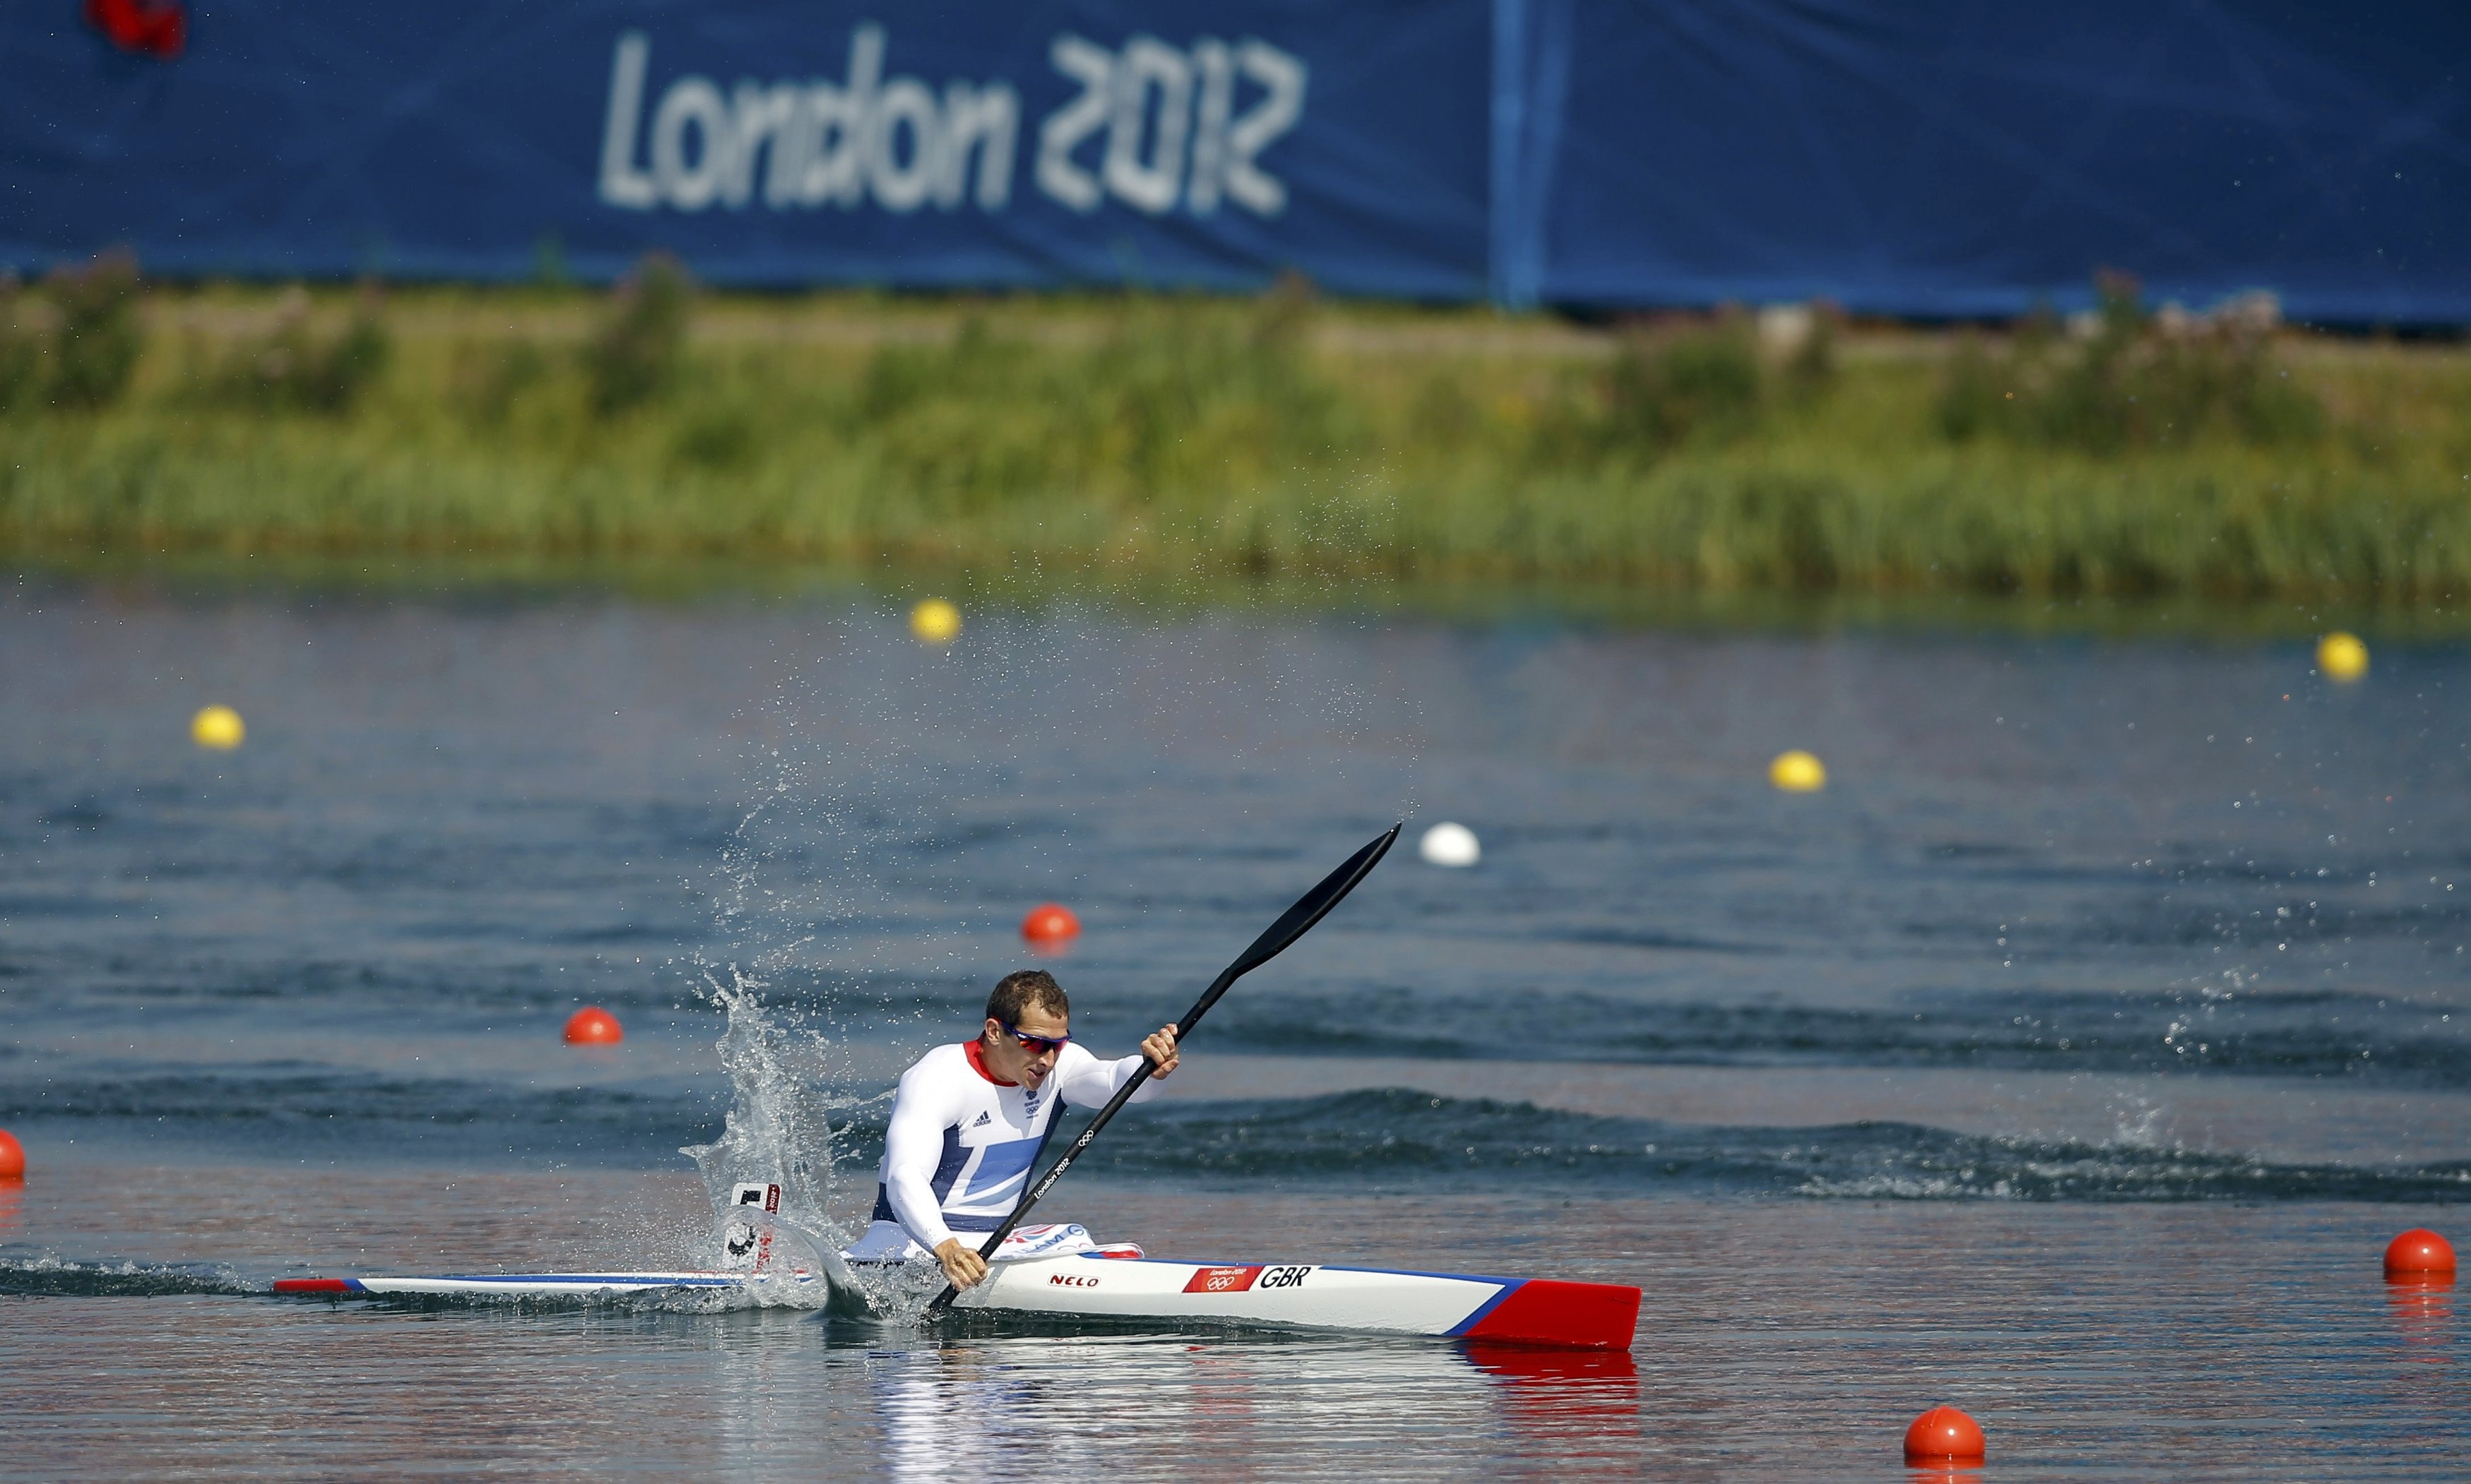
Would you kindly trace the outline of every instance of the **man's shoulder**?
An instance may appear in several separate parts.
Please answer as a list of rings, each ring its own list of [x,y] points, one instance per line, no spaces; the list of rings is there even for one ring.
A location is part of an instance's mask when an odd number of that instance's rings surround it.
[[[910,1069],[916,1071],[949,1066],[954,1064],[967,1065],[966,1043],[952,1043],[931,1048],[921,1055]]]
[[[905,1072],[900,1080],[905,1087],[920,1081],[945,1081],[973,1075],[967,1062],[965,1044],[954,1043],[932,1048],[918,1058]]]

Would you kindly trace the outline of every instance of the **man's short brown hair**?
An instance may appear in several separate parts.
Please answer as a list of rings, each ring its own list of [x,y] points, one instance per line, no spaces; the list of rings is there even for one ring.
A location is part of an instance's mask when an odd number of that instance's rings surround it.
[[[986,1016],[1008,1025],[1018,1025],[1024,1013],[1034,1006],[1061,1018],[1070,1018],[1069,997],[1048,971],[1032,969],[1014,972],[1004,977],[995,987],[986,1005]]]

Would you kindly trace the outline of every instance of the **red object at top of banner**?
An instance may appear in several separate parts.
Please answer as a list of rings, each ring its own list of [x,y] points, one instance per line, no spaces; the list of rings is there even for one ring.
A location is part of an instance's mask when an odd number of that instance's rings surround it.
[[[179,0],[84,0],[84,18],[120,49],[167,59],[178,57],[186,46],[186,12]]]

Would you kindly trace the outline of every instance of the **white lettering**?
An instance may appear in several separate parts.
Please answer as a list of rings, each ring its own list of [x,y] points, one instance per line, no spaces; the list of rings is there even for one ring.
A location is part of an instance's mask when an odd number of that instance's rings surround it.
[[[1261,217],[1281,215],[1287,199],[1283,181],[1259,169],[1255,162],[1261,152],[1295,126],[1302,116],[1308,70],[1299,59],[1257,39],[1246,39],[1236,51],[1240,70],[1267,89],[1267,96],[1229,129],[1224,182],[1227,197]]]
[[[1078,212],[1094,211],[1109,195],[1149,215],[1165,214],[1182,198],[1194,216],[1208,217],[1229,200],[1262,217],[1278,216],[1286,204],[1286,183],[1259,165],[1260,154],[1301,121],[1309,74],[1302,60],[1257,38],[1233,46],[1212,37],[1197,38],[1188,55],[1149,36],[1134,36],[1117,55],[1068,33],[1051,42],[1050,60],[1057,70],[1082,82],[1083,92],[1042,123],[1036,180],[1045,193]],[[1098,172],[1092,174],[1073,158],[1074,152],[1102,126],[1108,131]],[[1233,116],[1240,83],[1256,84],[1262,93],[1240,117]]]
[[[802,102],[799,89],[788,82],[766,88],[751,81],[741,81],[734,94],[734,145],[730,170],[720,199],[731,210],[742,209],[751,197],[759,154],[769,145],[770,171],[766,190],[766,200],[778,200],[785,192],[788,180],[783,161],[790,152],[788,142],[797,132],[797,119]]]
[[[634,164],[635,139],[640,118],[643,88],[648,55],[648,41],[639,31],[621,34],[615,49],[601,158],[600,196],[608,205],[634,210],[652,210],[660,200],[652,177]]]
[[[849,210],[859,205],[864,196],[874,101],[885,48],[883,28],[867,23],[853,30],[845,86],[817,82],[807,90],[807,119],[801,130],[804,168],[799,199],[809,207],[830,203]]]
[[[1071,161],[1072,151],[1109,121],[1114,54],[1069,34],[1056,37],[1050,45],[1050,61],[1056,70],[1082,82],[1083,93],[1042,124],[1035,177],[1041,191],[1077,212],[1094,211],[1104,200],[1099,179]]]
[[[1018,96],[1010,86],[999,82],[980,90],[964,82],[948,83],[945,96],[943,171],[935,189],[935,204],[947,211],[958,207],[966,188],[970,153],[976,148],[978,156],[977,200],[982,211],[1000,211],[1008,202],[1020,109]]]
[[[1204,37],[1194,44],[1191,54],[1200,81],[1188,197],[1188,207],[1196,216],[1213,215],[1220,201],[1229,121],[1232,112],[1235,74],[1230,49],[1218,39]]]
[[[729,107],[716,84],[699,76],[688,76],[671,84],[655,115],[652,131],[653,177],[662,197],[680,211],[696,212],[710,205],[732,176],[736,152]],[[691,128],[698,139],[690,164],[687,137]]]
[[[1103,178],[1109,190],[1121,200],[1150,215],[1162,214],[1173,208],[1182,189],[1186,140],[1190,119],[1192,71],[1183,53],[1150,37],[1137,35],[1126,44],[1115,67],[1108,144],[1104,158]],[[1155,130],[1151,127],[1153,91],[1157,96]]]
[[[671,81],[646,125],[650,42],[639,30],[621,33],[613,54],[597,189],[602,202],[626,210],[742,210],[758,193],[771,209],[858,208],[870,200],[892,214],[910,214],[929,202],[949,213],[972,199],[983,212],[1007,208],[1023,119],[1020,94],[1005,82],[947,81],[941,88],[916,76],[883,77],[888,43],[883,26],[867,21],[851,30],[845,75],[837,81],[741,81],[727,96],[710,78],[693,74]],[[1262,166],[1262,153],[1300,125],[1309,75],[1303,60],[1256,37],[1234,43],[1204,35],[1183,50],[1148,35],[1132,35],[1118,52],[1066,33],[1051,38],[1048,61],[1080,91],[1041,122],[1032,177],[1041,193],[1078,213],[1094,213],[1111,198],[1149,216],[1164,216],[1180,202],[1196,217],[1211,217],[1230,202],[1265,218],[1284,212],[1288,185]]]
[[[942,177],[944,142],[941,116],[935,96],[922,81],[907,77],[891,80],[882,90],[871,131],[870,172],[876,200],[891,212],[906,214],[924,203]],[[907,164],[902,163],[901,129],[906,124],[910,134]]]

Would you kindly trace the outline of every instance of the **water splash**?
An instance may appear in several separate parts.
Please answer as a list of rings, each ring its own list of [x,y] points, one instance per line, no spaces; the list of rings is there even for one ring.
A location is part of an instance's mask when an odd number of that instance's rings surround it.
[[[1340,816],[1399,787],[1400,768],[1386,753],[1353,764],[1384,704],[1333,677],[1267,661],[1278,636],[1219,624],[1140,628],[1124,643],[1117,620],[1101,625],[1041,590],[1035,607],[987,605],[958,646],[923,652],[896,624],[859,619],[816,628],[765,700],[741,718],[748,792],[708,882],[720,949],[704,964],[700,991],[726,1018],[718,1048],[732,1094],[722,1137],[684,1151],[696,1160],[718,1218],[738,1184],[780,1182],[785,1218],[835,1249],[856,1237],[873,1201],[871,1159],[890,1090],[863,1098],[850,1090],[881,1087],[884,1052],[950,1036],[950,1010],[1014,965],[1013,906],[1070,892],[1133,919],[1154,908],[1133,886],[1078,880],[1084,806],[1174,785],[1182,753],[1236,751],[1290,784],[1300,816]],[[853,1273],[832,1258],[832,1284],[883,1315],[912,1313],[942,1283],[931,1262]],[[1236,851],[1221,872],[1258,870],[1260,855]],[[1267,820],[1260,828],[1291,846],[1290,821]],[[861,1077],[852,1045],[875,1060]],[[990,897],[978,879],[1004,883]]]
[[[2116,1146],[2148,1150],[2162,1150],[2179,1147],[2177,1142],[2169,1138],[2166,1131],[2172,1111],[2169,1103],[2141,1092],[2123,1089],[2113,1095],[2110,1109],[2113,1124],[2108,1142]]]
[[[782,1185],[780,1219],[812,1237],[830,1291],[786,1288],[769,1301],[813,1307],[835,1294],[859,1295],[864,1291],[837,1252],[850,1237],[834,1223],[835,1142],[858,1112],[883,1097],[859,1098],[835,1091],[844,1086],[841,1044],[808,1023],[801,1013],[767,1006],[762,998],[763,982],[734,969],[704,974],[706,995],[725,1018],[718,1050],[733,1091],[721,1136],[711,1143],[685,1146],[679,1151],[695,1161],[711,1200],[716,1222],[700,1262],[718,1268],[731,1265],[720,1246],[720,1225],[733,1187],[742,1183]]]
[[[266,1292],[266,1284],[247,1281],[227,1264],[170,1264],[64,1259],[49,1253],[30,1259],[0,1259],[0,1294],[92,1297],[251,1294]]]

